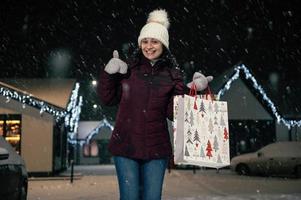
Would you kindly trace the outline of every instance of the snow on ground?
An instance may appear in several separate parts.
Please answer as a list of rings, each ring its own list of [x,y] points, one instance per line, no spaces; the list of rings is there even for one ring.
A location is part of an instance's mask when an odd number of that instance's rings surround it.
[[[218,173],[214,170],[197,170],[195,174],[187,170],[172,170],[171,173],[166,173],[163,192],[162,200],[252,200],[285,200],[283,199],[294,200],[301,199],[301,179],[268,177],[257,177],[239,176],[227,170],[222,170]],[[118,186],[116,177],[113,166],[91,166],[85,167],[81,166],[74,169],[76,173],[82,173],[81,177],[77,176],[72,185],[68,179],[62,180],[40,179],[36,178],[29,181],[29,189],[28,200],[107,200],[114,200],[118,199]]]

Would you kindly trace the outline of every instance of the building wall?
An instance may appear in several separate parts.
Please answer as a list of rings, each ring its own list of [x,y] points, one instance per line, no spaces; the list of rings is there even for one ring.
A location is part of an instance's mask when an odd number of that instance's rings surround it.
[[[295,132],[294,132],[296,136],[296,141],[301,141],[301,127],[296,127],[295,130]]]
[[[232,83],[231,88],[227,91],[225,93],[221,98],[220,100],[225,101],[227,101],[228,105],[228,110],[229,120],[273,120],[272,116],[265,110],[267,109],[263,107],[241,79],[238,79]]]
[[[283,124],[280,124],[276,123],[276,133],[277,141],[291,141],[289,140],[296,141],[301,141],[301,127],[297,127],[297,126],[291,128],[291,130],[287,129],[289,128]]]
[[[0,114],[18,114],[22,115],[21,130],[21,155],[25,161],[28,172],[52,172],[53,158],[53,118],[51,114],[44,113],[40,116],[39,110],[29,106],[25,106],[25,109],[20,102],[13,100],[7,101],[7,99],[2,96],[0,98]]]
[[[277,141],[288,141],[289,138],[288,133],[289,135],[288,131],[289,131],[287,127],[284,125],[276,123],[276,135]]]
[[[22,142],[22,147],[24,153],[24,157],[25,161],[28,161],[27,167],[29,172],[52,172],[53,160],[53,125],[52,118],[48,116],[41,117],[28,115],[22,115],[22,131],[24,136],[24,140]]]

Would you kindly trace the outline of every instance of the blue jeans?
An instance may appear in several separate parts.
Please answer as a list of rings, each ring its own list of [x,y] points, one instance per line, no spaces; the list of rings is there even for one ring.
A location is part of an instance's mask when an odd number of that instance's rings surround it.
[[[160,200],[161,198],[164,176],[168,161],[168,158],[164,159],[144,160],[140,160],[130,159],[125,157],[115,156],[114,161],[118,179],[120,196],[120,200]]]

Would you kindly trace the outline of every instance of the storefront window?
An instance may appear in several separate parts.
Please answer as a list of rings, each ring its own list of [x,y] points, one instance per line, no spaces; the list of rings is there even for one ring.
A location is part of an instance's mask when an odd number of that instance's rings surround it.
[[[85,157],[95,157],[99,155],[99,150],[98,145],[96,141],[91,141],[91,143],[89,144],[84,144],[83,149],[83,153]]]
[[[4,136],[4,120],[0,120],[0,136]]]
[[[0,115],[0,135],[4,137],[12,146],[16,151],[19,155],[20,154],[21,140],[21,115]]]

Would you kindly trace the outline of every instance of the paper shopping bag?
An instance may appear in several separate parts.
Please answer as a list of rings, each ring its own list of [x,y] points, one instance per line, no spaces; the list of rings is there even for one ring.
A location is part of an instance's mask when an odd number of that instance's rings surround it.
[[[174,160],[175,164],[186,164],[193,165],[216,168],[224,167],[230,165],[229,135],[228,120],[227,102],[223,101],[220,101],[204,99],[198,96],[193,96],[186,95],[182,96],[174,96],[174,120],[173,124],[174,128]]]

